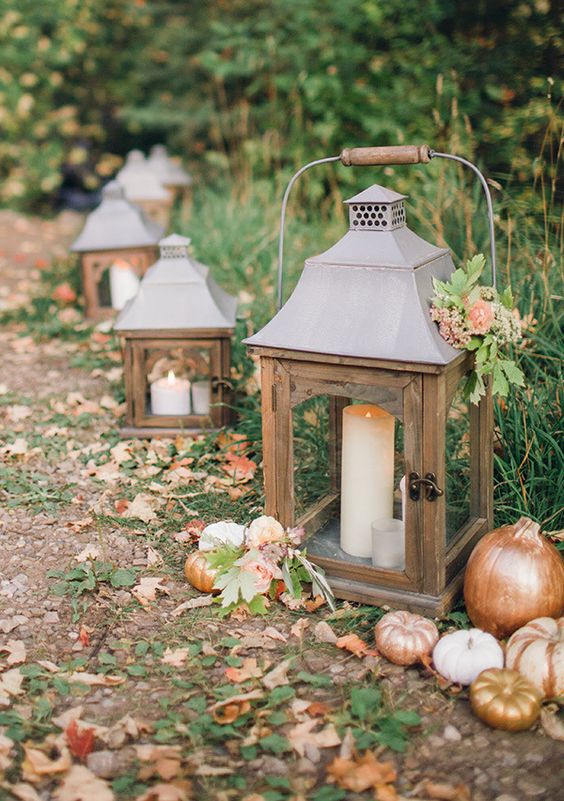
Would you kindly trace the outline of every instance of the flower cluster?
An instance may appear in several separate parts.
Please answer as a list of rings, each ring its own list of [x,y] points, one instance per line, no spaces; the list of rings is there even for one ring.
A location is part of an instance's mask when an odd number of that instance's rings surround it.
[[[304,530],[300,528],[285,528],[272,517],[264,515],[252,521],[248,527],[231,522],[223,521],[208,526],[202,531],[199,542],[199,549],[205,552],[209,567],[216,571],[214,587],[220,591],[219,598],[223,612],[227,614],[244,605],[250,612],[265,613],[267,606],[266,596],[273,598],[285,592],[291,599],[302,599],[303,584],[311,584],[311,594],[325,599],[333,609],[334,605],[333,595],[321,570],[308,561],[305,551],[297,549],[304,537]]]
[[[440,336],[457,349],[465,349],[475,352],[475,367],[466,384],[465,395],[476,404],[485,392],[485,376],[491,375],[493,379],[492,389],[494,394],[505,396],[511,383],[522,387],[524,381],[523,374],[513,361],[503,356],[500,348],[519,341],[521,337],[521,326],[513,308],[513,302],[510,289],[500,295],[494,287],[477,285],[485,264],[485,257],[481,254],[468,261],[465,269],[457,269],[448,283],[434,279],[435,296],[432,300],[430,313],[432,320],[438,324]]]

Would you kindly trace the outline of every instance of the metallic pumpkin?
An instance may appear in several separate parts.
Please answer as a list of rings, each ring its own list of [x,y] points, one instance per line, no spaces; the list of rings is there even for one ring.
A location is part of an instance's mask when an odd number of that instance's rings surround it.
[[[184,573],[187,580],[193,587],[201,592],[209,593],[215,591],[213,586],[217,571],[209,567],[205,553],[201,551],[195,551],[187,557],[184,567]]]
[[[515,670],[504,668],[492,668],[482,672],[470,686],[470,703],[475,714],[484,722],[491,727],[508,731],[520,731],[530,728],[539,716],[541,707],[542,695],[530,682]]]
[[[547,697],[553,697],[564,695],[564,617],[557,620],[543,616],[534,620],[516,631],[508,641],[506,652],[506,666],[515,669],[524,676]]]
[[[485,535],[472,552],[467,565],[464,582],[464,598],[468,615],[475,626],[500,638],[506,637],[533,619],[544,616],[558,617],[564,613],[564,561],[556,549],[540,532],[540,526],[526,517],[521,517],[516,524],[502,527]]]
[[[430,655],[439,638],[439,633],[435,624],[427,618],[405,611],[400,611],[387,612],[375,626],[375,639],[377,648],[389,661],[399,665],[410,665],[418,662],[424,657]]]

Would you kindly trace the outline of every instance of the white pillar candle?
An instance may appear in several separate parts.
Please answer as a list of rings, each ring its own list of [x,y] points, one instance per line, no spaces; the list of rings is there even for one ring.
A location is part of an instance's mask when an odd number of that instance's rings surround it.
[[[341,481],[341,526],[340,541],[342,550],[350,555],[365,558],[372,555],[371,525],[374,520],[393,517],[394,441],[394,417],[376,405],[361,404],[348,406],[343,409],[342,464]]]
[[[137,275],[130,264],[126,260],[119,259],[110,266],[110,294],[112,309],[121,310],[130,299],[134,297],[137,293],[140,281]]]
[[[190,382],[186,379],[177,379],[173,371],[171,369],[166,378],[161,378],[153,382],[150,387],[151,397],[151,408],[152,414],[159,415],[186,415],[190,414],[191,405],[190,402]]]
[[[405,569],[405,536],[404,521],[389,518],[373,521],[371,528],[372,534],[372,566],[400,570]]]
[[[200,415],[208,415],[210,411],[210,397],[211,385],[209,381],[198,381],[192,383],[192,399],[193,413]]]

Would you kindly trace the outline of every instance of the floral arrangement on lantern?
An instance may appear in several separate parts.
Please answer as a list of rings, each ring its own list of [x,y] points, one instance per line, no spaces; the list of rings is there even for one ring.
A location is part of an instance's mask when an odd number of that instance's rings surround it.
[[[285,528],[272,517],[263,515],[252,521],[248,527],[230,522],[223,521],[207,526],[200,535],[199,550],[205,554],[209,570],[214,574],[213,589],[220,591],[218,596],[222,615],[227,615],[239,608],[246,608],[251,614],[263,614],[267,611],[268,597],[272,600],[280,597],[290,608],[303,606],[304,584],[310,584],[312,597],[327,602],[331,609],[335,609],[333,594],[322,572],[307,559],[306,551],[298,548],[305,535],[303,528]]]
[[[464,397],[476,405],[485,392],[484,376],[492,375],[493,381],[492,392],[502,397],[508,395],[509,385],[524,386],[524,376],[513,360],[504,355],[500,349],[509,344],[518,342],[521,338],[521,329],[519,321],[513,311],[513,299],[509,287],[500,294],[494,287],[477,285],[486,263],[482,253],[467,261],[466,266],[455,271],[447,283],[433,278],[434,295],[430,311],[431,317],[438,325],[441,336],[455,348],[475,352],[475,366],[464,387]]]

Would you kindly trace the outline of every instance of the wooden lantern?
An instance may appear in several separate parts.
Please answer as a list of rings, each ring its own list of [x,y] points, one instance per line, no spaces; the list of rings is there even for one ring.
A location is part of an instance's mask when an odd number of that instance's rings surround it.
[[[168,153],[166,147],[162,144],[156,144],[151,148],[147,163],[153,171],[163,186],[172,193],[174,201],[179,201],[181,207],[187,215],[191,208],[192,194],[192,178],[177,161],[171,158]]]
[[[285,525],[306,527],[308,556],[324,569],[337,597],[374,604],[386,604],[434,615],[449,609],[461,587],[464,568],[472,548],[493,523],[493,427],[491,392],[476,406],[469,407],[458,400],[460,385],[473,364],[469,352],[456,350],[442,339],[429,314],[433,276],[445,281],[455,268],[448,250],[430,245],[405,225],[404,196],[375,185],[349,200],[350,230],[324,254],[308,259],[294,292],[276,316],[247,342],[252,354],[260,357],[261,371],[266,512]],[[323,396],[328,417],[327,458],[318,468],[327,470],[326,489],[306,505],[298,496],[305,479],[294,451],[295,429],[293,421],[304,403]],[[402,501],[397,486],[401,483],[404,489]]]
[[[95,319],[114,310],[120,310],[136,292],[139,281],[156,257],[157,244],[163,233],[162,227],[147,219],[138,208],[126,200],[124,190],[116,181],[112,181],[102,189],[102,202],[87,218],[83,229],[71,247],[72,251],[80,254],[81,275],[85,306],[85,317]]]
[[[133,150],[128,154],[125,164],[117,174],[117,180],[124,187],[126,198],[140,208],[149,219],[161,226],[165,230],[169,228],[173,199],[173,193],[164,187],[162,183],[148,163],[141,151]]]
[[[168,436],[227,425],[230,418],[229,402],[231,351],[231,336],[235,327],[236,300],[217,285],[206,266],[192,259],[189,253],[189,239],[174,234],[160,241],[160,259],[147,271],[136,296],[124,309],[113,327],[122,336],[126,403],[126,426],[121,432],[123,436]]]

